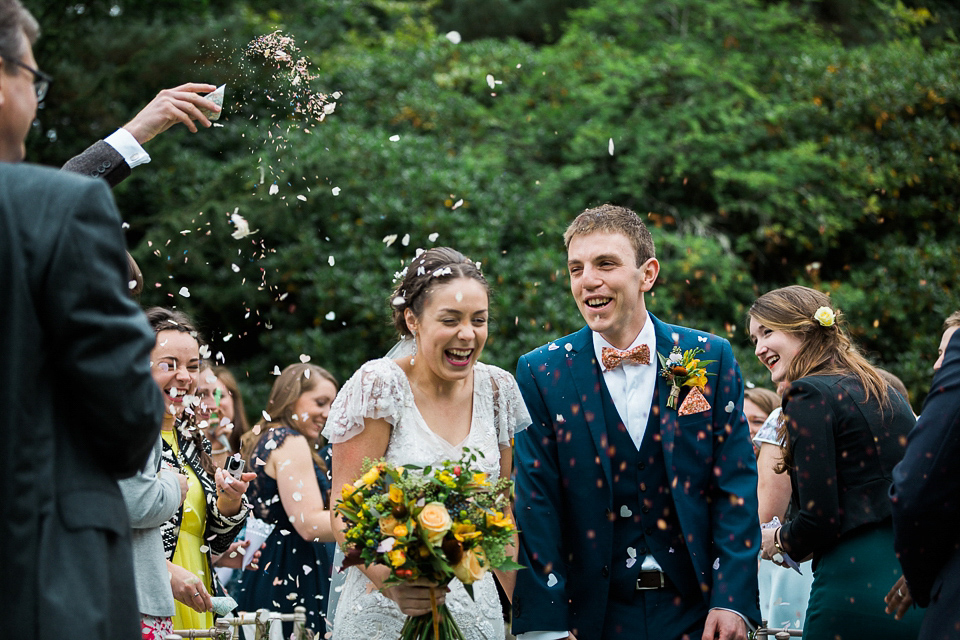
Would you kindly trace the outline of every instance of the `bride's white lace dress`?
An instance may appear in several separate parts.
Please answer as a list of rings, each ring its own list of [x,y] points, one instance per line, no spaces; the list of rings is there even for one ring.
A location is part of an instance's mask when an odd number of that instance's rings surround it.
[[[337,395],[323,433],[331,443],[344,442],[364,430],[364,418],[384,419],[393,426],[384,458],[392,464],[431,465],[447,459],[459,459],[464,447],[484,455],[476,462],[483,471],[494,476],[499,475],[500,447],[510,447],[514,433],[529,425],[530,419],[513,376],[501,369],[480,363],[475,364],[472,422],[469,433],[462,443],[454,445],[439,436],[427,426],[415,404],[412,390],[404,371],[392,360],[385,358],[367,362],[354,374]],[[406,618],[394,602],[383,596],[357,567],[349,567],[333,618],[333,640],[397,639]],[[500,604],[492,573],[488,573],[474,588],[474,601],[456,578],[451,583],[445,602],[467,640],[503,640],[504,630]]]

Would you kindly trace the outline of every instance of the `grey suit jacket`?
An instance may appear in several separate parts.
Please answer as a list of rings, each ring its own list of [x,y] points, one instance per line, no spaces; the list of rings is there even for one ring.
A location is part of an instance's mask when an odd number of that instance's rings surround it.
[[[0,407],[0,544],[4,554],[4,580],[0,582],[0,620],[4,620],[4,634],[20,639],[73,637],[96,638],[137,637],[139,628],[133,578],[129,520],[116,479],[142,469],[158,437],[164,402],[150,372],[149,357],[155,338],[142,312],[127,294],[126,260],[119,216],[105,182],[29,165],[0,164]]]
[[[160,526],[176,514],[180,506],[180,489],[175,473],[168,471],[158,472],[162,455],[162,441],[159,437],[144,468],[133,477],[121,480],[119,484],[130,518],[134,566],[139,611],[143,614],[159,617],[173,617],[175,609]]]
[[[104,178],[112,188],[127,178],[131,173],[131,169],[121,154],[105,141],[101,140],[88,147],[85,151],[68,161],[61,169],[95,178]]]

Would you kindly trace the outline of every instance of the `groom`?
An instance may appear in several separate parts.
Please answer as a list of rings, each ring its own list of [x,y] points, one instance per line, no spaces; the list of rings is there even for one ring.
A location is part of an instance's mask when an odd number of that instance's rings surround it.
[[[513,632],[522,640],[590,639],[747,639],[747,629],[759,623],[757,565],[760,534],[757,515],[756,468],[742,411],[743,385],[729,342],[713,335],[661,322],[646,311],[643,294],[652,288],[659,272],[651,235],[635,213],[623,207],[606,205],[580,213],[565,233],[572,293],[588,327],[520,357],[516,377],[534,424],[515,438],[516,490],[521,564],[514,596]]]

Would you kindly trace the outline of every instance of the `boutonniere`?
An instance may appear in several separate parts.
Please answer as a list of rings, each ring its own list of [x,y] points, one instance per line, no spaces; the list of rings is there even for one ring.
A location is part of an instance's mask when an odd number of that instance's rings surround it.
[[[662,354],[658,353],[662,370],[661,374],[672,387],[667,402],[669,408],[677,409],[680,391],[682,386],[688,386],[692,388],[690,392],[678,411],[679,415],[703,412],[711,408],[702,392],[707,380],[707,375],[713,375],[706,372],[705,365],[716,362],[712,360],[702,361],[696,357],[705,351],[699,347],[683,351],[678,346],[674,346],[669,356],[665,358]]]

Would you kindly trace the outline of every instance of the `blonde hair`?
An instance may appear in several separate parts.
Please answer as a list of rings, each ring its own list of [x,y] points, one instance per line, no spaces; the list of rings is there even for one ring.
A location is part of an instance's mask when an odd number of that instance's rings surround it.
[[[327,370],[319,366],[311,364],[296,363],[286,367],[275,382],[269,395],[265,412],[270,418],[269,422],[265,417],[261,417],[251,430],[242,436],[242,456],[247,462],[248,467],[252,462],[250,458],[253,450],[270,429],[285,426],[303,434],[301,420],[294,418],[294,407],[298,399],[304,394],[315,389],[320,380],[328,380],[339,392],[339,385],[335,377]],[[325,443],[321,435],[311,452],[315,465],[324,471],[328,469],[316,449]]]
[[[776,407],[780,406],[780,397],[774,392],[769,389],[758,387],[748,388],[744,390],[744,399],[753,402],[762,411],[768,416]]]
[[[960,309],[950,314],[945,320],[943,326],[942,331],[945,331],[951,328],[956,327],[960,327]]]

